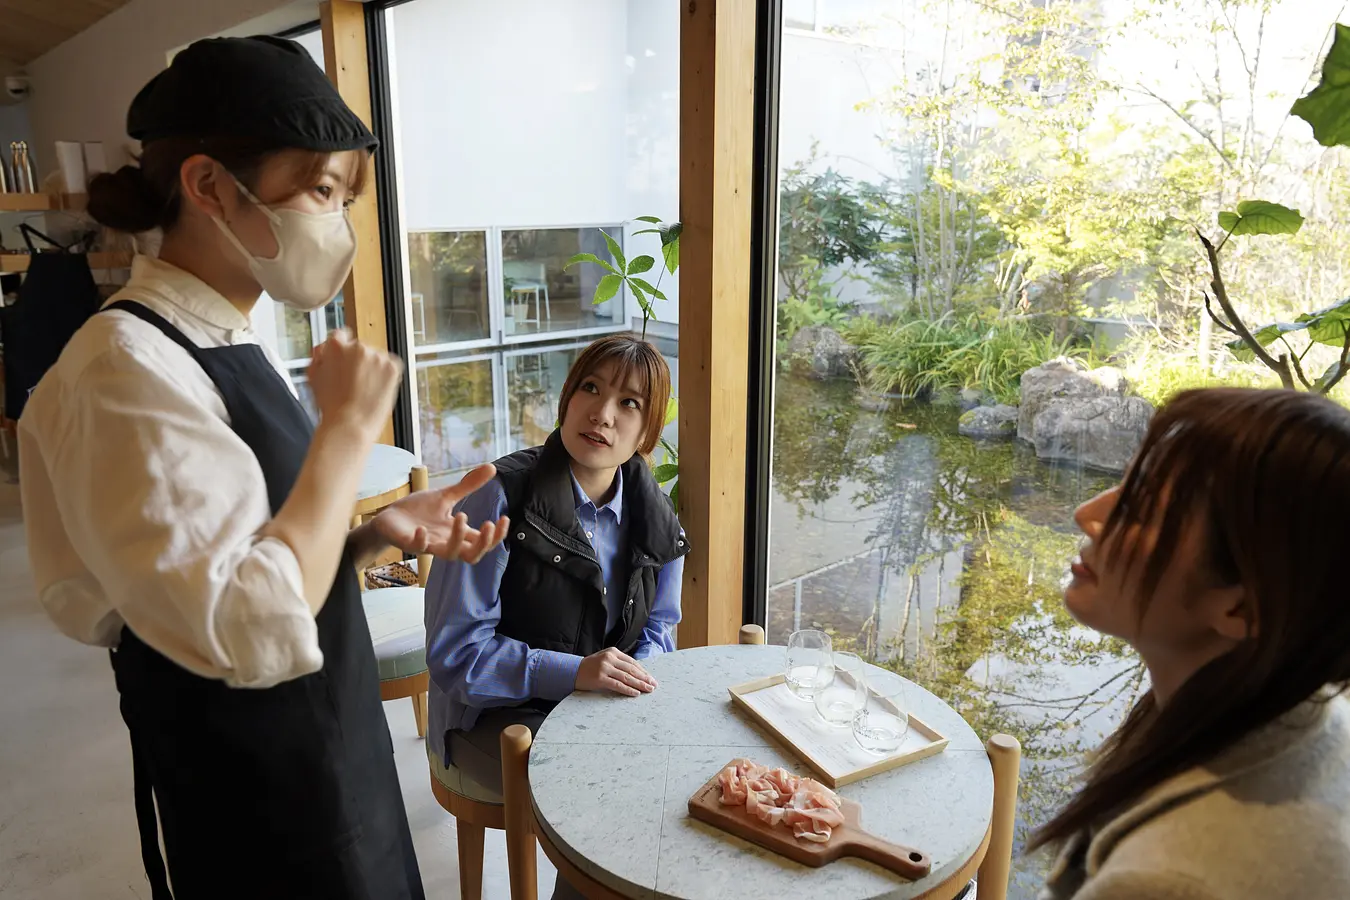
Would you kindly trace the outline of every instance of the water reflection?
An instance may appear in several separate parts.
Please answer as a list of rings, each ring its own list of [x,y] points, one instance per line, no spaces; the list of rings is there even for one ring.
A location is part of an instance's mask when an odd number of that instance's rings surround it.
[[[780,644],[797,627],[829,629],[842,644],[925,685],[957,708],[983,737],[1002,730],[1017,736],[1025,746],[1019,837],[1065,800],[1085,750],[1102,740],[1142,686],[1142,671],[1126,646],[1076,627],[1062,606],[1060,591],[1079,538],[1070,518],[1075,506],[1116,480],[1072,466],[1041,463],[1030,448],[1017,442],[981,443],[957,435],[957,408],[909,403],[877,411],[865,407],[852,384],[802,382],[784,376],[777,385],[768,610],[769,640]],[[1009,897],[1033,900],[1044,859],[1017,859]]]

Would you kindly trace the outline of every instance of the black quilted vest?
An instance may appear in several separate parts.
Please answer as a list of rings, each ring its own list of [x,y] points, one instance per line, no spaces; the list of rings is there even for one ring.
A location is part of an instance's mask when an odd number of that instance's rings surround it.
[[[496,632],[536,648],[587,656],[611,645],[631,654],[640,639],[654,600],[658,574],[663,566],[687,552],[689,547],[667,497],[659,488],[643,458],[636,455],[622,466],[624,491],[622,521],[627,530],[630,559],[627,592],[620,617],[613,630],[606,635],[606,602],[602,569],[578,519],[570,470],[570,458],[556,430],[542,446],[521,450],[496,461],[497,475],[504,489],[511,523],[508,564],[500,584],[501,616]]]

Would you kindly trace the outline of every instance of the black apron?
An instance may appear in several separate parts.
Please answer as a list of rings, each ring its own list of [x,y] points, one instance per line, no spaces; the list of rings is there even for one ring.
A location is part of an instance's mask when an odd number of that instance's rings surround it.
[[[353,563],[345,554],[333,587],[316,621],[324,663],[322,670],[266,689],[235,689],[218,680],[196,676],[147,646],[127,627],[112,657],[122,715],[130,731],[142,852],[155,900],[170,900],[156,835],[157,806],[174,897],[180,900],[211,898],[323,898],[329,900],[420,900],[424,897],[378,687],[378,672]],[[309,417],[257,345],[198,348],[163,318],[135,302],[122,301],[109,306],[139,316],[187,350],[220,390],[234,431],[259,458],[274,515],[293,486],[313,435]]]
[[[86,256],[82,253],[65,252],[65,248],[28,226],[20,226],[32,254],[15,303],[7,307],[0,304],[0,341],[4,346],[4,415],[12,419],[20,418],[31,391],[59,357],[65,345],[88,318],[97,312],[102,301]],[[32,242],[31,234],[47,240],[62,252],[38,252]]]

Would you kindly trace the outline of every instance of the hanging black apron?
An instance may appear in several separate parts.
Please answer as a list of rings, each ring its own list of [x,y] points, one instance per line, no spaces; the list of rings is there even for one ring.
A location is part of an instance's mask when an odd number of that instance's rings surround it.
[[[102,301],[85,253],[72,252],[29,226],[21,224],[20,228],[32,254],[15,303],[7,307],[0,305],[0,343],[4,344],[4,388],[3,409],[8,418],[17,419],[21,416],[30,392],[59,357],[66,343],[91,315],[97,312]],[[59,252],[38,252],[32,241],[34,235],[52,244]]]
[[[331,900],[421,900],[424,896],[394,762],[392,745],[379,694],[377,668],[353,563],[345,555],[333,587],[316,620],[324,664],[320,671],[267,689],[238,689],[192,674],[150,648],[126,627],[112,656],[122,714],[131,734],[137,813],[143,856],[156,900],[170,900],[155,829],[157,807],[174,897],[178,900],[269,898],[321,898]],[[259,458],[274,515],[294,484],[312,437],[311,420],[257,345],[198,348],[163,318],[131,300],[110,305],[147,321],[188,351],[220,390],[234,431]]]

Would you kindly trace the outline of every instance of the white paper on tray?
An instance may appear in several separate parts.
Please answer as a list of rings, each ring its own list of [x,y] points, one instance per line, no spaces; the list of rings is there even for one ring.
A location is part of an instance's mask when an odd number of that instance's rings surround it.
[[[897,750],[883,756],[864,751],[857,743],[849,726],[833,727],[819,717],[812,702],[798,699],[784,683],[780,682],[769,687],[740,695],[742,701],[773,723],[788,740],[808,753],[834,778],[841,778],[850,773],[923,748],[931,743],[930,738],[911,726]]]

